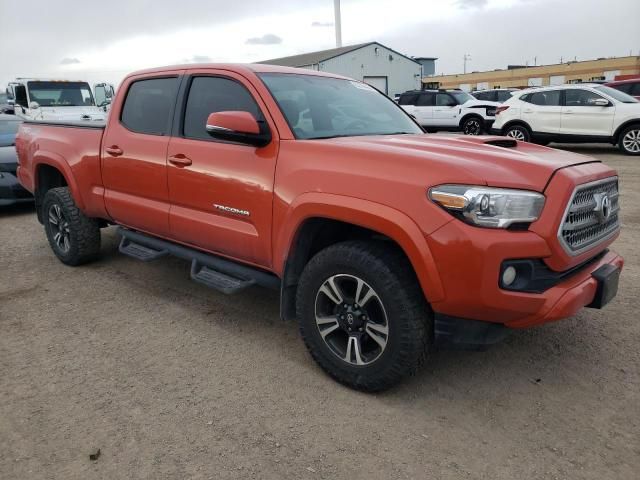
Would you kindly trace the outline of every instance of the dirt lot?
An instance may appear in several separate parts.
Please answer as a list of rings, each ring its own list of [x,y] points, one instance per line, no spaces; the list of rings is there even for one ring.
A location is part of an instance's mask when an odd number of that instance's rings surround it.
[[[74,270],[56,261],[31,208],[0,210],[0,479],[25,479],[303,478],[556,479],[638,479],[640,464],[640,160],[622,156],[611,148],[584,146],[571,150],[598,156],[621,172],[624,232],[614,247],[627,259],[618,296],[604,311],[586,310],[574,318],[517,334],[486,352],[438,352],[420,374],[398,388],[380,395],[360,394],[334,383],[313,364],[298,336],[296,326],[278,320],[278,294],[257,288],[230,298],[189,281],[187,263],[169,258],[146,265],[116,253],[117,241],[113,228],[104,232],[103,260]],[[88,460],[92,448],[102,449],[97,462]]]

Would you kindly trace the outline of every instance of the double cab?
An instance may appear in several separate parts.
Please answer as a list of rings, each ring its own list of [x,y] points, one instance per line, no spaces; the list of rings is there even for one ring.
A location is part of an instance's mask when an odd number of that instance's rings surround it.
[[[121,253],[146,262],[171,254],[191,262],[191,278],[224,293],[235,293],[255,284],[279,290],[282,318],[297,320],[302,337],[312,357],[333,379],[366,392],[386,389],[417,369],[435,344],[480,348],[501,339],[507,332],[569,317],[585,306],[600,308],[615,296],[623,259],[609,248],[620,232],[617,172],[596,159],[502,137],[427,135],[410,115],[390,99],[362,82],[326,73],[265,65],[212,64],[168,67],[136,72],[126,77],[116,95],[106,123],[25,122],[18,133],[19,181],[35,195],[38,216],[54,254],[66,265],[81,265],[100,255],[101,228],[117,224]]]

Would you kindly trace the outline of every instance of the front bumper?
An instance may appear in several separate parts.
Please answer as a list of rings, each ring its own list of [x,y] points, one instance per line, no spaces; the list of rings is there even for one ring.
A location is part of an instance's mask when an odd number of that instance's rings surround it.
[[[6,172],[0,172],[0,206],[6,206],[19,203],[32,202],[34,199],[31,193],[22,187],[14,174]]]
[[[532,231],[513,232],[501,230],[480,229],[456,220],[448,223],[426,238],[436,262],[445,294],[445,299],[431,303],[435,314],[451,317],[497,323],[513,328],[529,327],[569,317],[593,302],[599,283],[591,274],[604,265],[610,264],[622,270],[623,258],[613,252],[601,253],[605,246],[593,253],[594,260],[577,269],[540,293],[534,293],[506,290],[499,286],[501,267],[505,260],[530,258],[545,259],[552,257],[552,251],[544,238]]]

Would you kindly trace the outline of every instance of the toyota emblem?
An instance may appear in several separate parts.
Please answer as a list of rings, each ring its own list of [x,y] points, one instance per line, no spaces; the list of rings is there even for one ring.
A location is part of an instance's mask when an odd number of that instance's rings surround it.
[[[604,223],[610,218],[612,209],[610,197],[605,193],[593,195],[596,201],[596,206],[594,210],[596,212],[599,223]]]

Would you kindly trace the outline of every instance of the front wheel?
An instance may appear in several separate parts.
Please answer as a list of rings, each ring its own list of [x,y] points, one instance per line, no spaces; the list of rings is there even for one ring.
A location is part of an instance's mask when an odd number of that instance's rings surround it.
[[[46,236],[53,251],[60,261],[68,265],[76,266],[90,261],[98,256],[101,241],[99,224],[96,220],[85,216],[77,207],[67,186],[48,190],[44,198],[42,208]]]
[[[462,124],[462,130],[465,135],[481,135],[483,132],[483,120],[478,117],[469,117],[464,120]]]
[[[626,128],[621,134],[618,142],[618,146],[621,151],[626,154],[635,156],[640,155],[640,124],[632,125]]]
[[[521,125],[514,125],[507,128],[504,132],[504,136],[506,136],[515,139],[515,140],[529,142],[531,139],[531,134],[529,130],[525,127]]]
[[[391,247],[371,242],[351,241],[330,246],[316,255],[307,265],[301,277],[297,295],[297,315],[303,340],[315,361],[333,378],[350,387],[365,391],[379,391],[389,388],[417,370],[424,360],[431,339],[432,321],[425,298],[409,263],[402,253]]]

